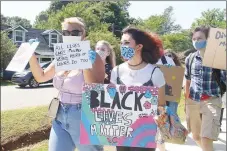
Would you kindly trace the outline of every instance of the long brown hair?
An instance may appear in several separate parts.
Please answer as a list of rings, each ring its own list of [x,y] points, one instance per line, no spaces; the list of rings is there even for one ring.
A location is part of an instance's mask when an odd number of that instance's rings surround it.
[[[97,44],[105,45],[108,49],[110,51],[110,55],[107,57],[106,58],[106,63],[109,63],[113,69],[116,65],[116,59],[115,52],[114,52],[112,47],[109,42],[108,42],[104,40],[100,40],[102,41],[98,41]]]
[[[154,36],[149,33],[133,27],[129,26],[124,29],[123,29],[122,33],[125,34],[130,34],[134,40],[135,40],[136,44],[141,44],[143,45],[142,50],[141,56],[143,61],[147,63],[154,64],[161,58],[161,50],[162,45],[159,40],[158,40],[156,36]]]
[[[170,58],[173,58],[173,60],[176,66],[181,66],[181,62],[180,62],[179,58],[176,53],[175,53],[171,50],[167,49],[166,51],[165,49],[165,54],[163,54],[167,56],[169,55],[173,56]]]

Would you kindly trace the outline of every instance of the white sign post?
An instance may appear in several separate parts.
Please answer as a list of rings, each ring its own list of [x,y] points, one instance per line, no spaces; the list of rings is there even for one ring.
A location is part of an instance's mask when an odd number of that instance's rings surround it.
[[[70,70],[85,69],[92,68],[92,64],[90,60],[89,59],[88,53],[90,49],[90,41],[76,41],[78,42],[68,43],[60,43],[54,44],[55,66],[55,70],[58,71],[65,71]]]
[[[25,68],[29,60],[39,44],[39,42],[34,42],[30,45],[29,43],[22,43],[18,49],[16,53],[10,62],[6,69],[6,70],[11,71],[22,72]]]

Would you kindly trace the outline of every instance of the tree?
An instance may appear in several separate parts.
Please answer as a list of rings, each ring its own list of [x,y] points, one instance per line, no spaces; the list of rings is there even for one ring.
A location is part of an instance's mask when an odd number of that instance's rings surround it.
[[[18,17],[19,16],[15,16],[11,17],[6,17],[5,16],[6,20],[5,24],[13,27],[16,26],[20,25],[26,28],[31,28],[32,26],[30,23],[30,21],[24,18]]]
[[[202,12],[201,17],[196,19],[192,24],[191,27],[191,29],[193,29],[198,26],[204,25],[214,27],[222,28],[226,28],[226,9],[220,10],[222,9],[211,9],[213,10],[208,9],[207,11]]]
[[[160,35],[168,34],[174,31],[177,31],[181,29],[181,26],[177,24],[175,24],[175,20],[172,18],[173,14],[173,7],[171,6],[167,8],[166,8],[162,14],[160,15],[152,15],[147,19],[141,21],[141,18],[138,25],[136,26],[141,29],[149,31],[154,32]]]
[[[6,33],[2,31],[1,32],[1,68],[4,69],[5,69],[11,60],[16,51],[16,47],[13,43],[12,40],[9,39],[7,33]]]
[[[189,30],[185,30],[185,31],[178,32],[176,33],[166,34],[161,37],[161,38],[163,41],[164,50],[165,49],[171,49],[176,52],[181,52],[191,48],[193,48],[192,44]]]
[[[122,62],[120,55],[120,46],[119,41],[120,41],[112,32],[108,31],[108,24],[104,24],[106,25],[102,25],[100,28],[90,32],[87,38],[86,36],[87,41],[88,40],[90,40],[91,44],[91,48],[94,49],[95,49],[95,46],[98,41],[103,40],[108,41],[111,45],[112,46],[114,51],[116,55],[116,63],[118,64],[122,63]]]

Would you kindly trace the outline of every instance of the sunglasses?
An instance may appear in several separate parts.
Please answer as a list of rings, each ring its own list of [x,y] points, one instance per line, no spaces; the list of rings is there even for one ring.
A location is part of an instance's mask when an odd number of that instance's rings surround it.
[[[82,31],[78,30],[74,30],[70,31],[66,30],[63,30],[62,33],[63,36],[81,36],[82,35]]]

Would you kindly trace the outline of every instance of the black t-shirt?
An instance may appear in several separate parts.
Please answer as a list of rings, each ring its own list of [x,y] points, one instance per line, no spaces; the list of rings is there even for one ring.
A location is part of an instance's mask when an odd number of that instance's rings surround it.
[[[111,64],[107,63],[106,65],[105,63],[105,72],[107,75],[107,76],[104,80],[104,84],[109,84],[110,82],[110,80],[112,68]]]

